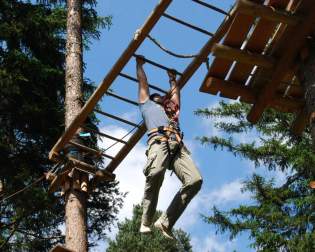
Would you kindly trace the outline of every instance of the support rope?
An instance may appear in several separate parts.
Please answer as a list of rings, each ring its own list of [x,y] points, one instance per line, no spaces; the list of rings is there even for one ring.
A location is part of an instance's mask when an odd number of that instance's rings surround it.
[[[163,45],[150,35],[147,35],[148,38],[157,46],[162,50],[168,54],[175,57],[180,58],[194,58],[198,56],[198,54],[187,54],[189,55],[179,54],[175,53],[163,46]]]
[[[30,188],[36,184],[38,183],[45,178],[45,175],[42,175],[42,176],[28,185],[12,194],[4,198],[0,201],[0,203],[2,203],[7,200],[21,193]]]
[[[154,38],[150,35],[148,33],[147,37],[158,47],[163,51],[168,54],[174,57],[187,59],[188,58],[195,58],[199,56],[199,54],[189,54],[187,55],[183,54],[179,54],[172,51],[163,46],[158,40]],[[209,70],[210,66],[209,62],[209,58],[207,57],[204,61],[206,64],[207,70]]]

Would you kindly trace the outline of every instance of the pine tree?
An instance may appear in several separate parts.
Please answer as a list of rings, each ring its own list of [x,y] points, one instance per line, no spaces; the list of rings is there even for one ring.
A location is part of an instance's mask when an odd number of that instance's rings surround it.
[[[37,4],[33,1],[1,0],[0,5],[0,151],[0,181],[3,186],[0,196],[6,197],[34,181],[51,168],[52,164],[48,160],[48,153],[63,131],[64,127],[64,75],[66,10],[64,1],[41,1]],[[48,251],[56,242],[63,242],[64,238],[59,230],[64,222],[64,203],[62,198],[47,194],[48,182],[42,181],[22,193],[0,203],[0,251]],[[88,224],[90,237],[97,239],[104,238],[106,229],[113,221],[122,203],[122,197],[118,190],[117,184],[103,182],[98,190],[92,193],[88,201],[89,214]],[[83,16],[84,24],[83,31],[85,48],[91,40],[99,37],[99,27],[110,26],[110,17],[102,18],[98,16],[94,8],[95,1],[84,1]],[[85,80],[84,87],[84,94],[87,98],[94,88],[90,81]],[[96,123],[95,116],[91,120]]]
[[[142,207],[139,205],[135,205],[133,210],[133,214],[132,219],[126,219],[123,221],[118,223],[118,227],[119,231],[114,240],[109,240],[109,246],[106,252],[191,252],[192,248],[190,244],[190,239],[189,235],[180,229],[174,230],[174,234],[177,240],[171,241],[163,237],[163,235],[157,230],[153,229],[153,232],[150,234],[140,234],[139,231],[142,213]],[[154,220],[157,220],[161,213],[162,212],[158,211],[155,216]]]
[[[314,191],[308,185],[315,175],[315,156],[312,150],[312,143],[310,129],[306,130],[301,137],[293,136],[289,129],[293,119],[293,115],[281,113],[271,110],[266,111],[257,125],[252,125],[245,119],[251,106],[238,102],[230,104],[222,101],[217,107],[210,109],[200,109],[195,113],[200,116],[211,117],[215,122],[215,127],[225,133],[223,137],[213,136],[209,137],[205,136],[199,138],[202,143],[226,150],[237,156],[244,158],[254,163],[256,167],[264,167],[267,171],[280,171],[287,172],[286,182],[281,185],[277,185],[274,179],[269,180],[256,173],[245,181],[243,190],[250,192],[253,196],[254,203],[237,207],[228,211],[221,211],[214,205],[212,216],[205,217],[205,221],[216,226],[218,231],[223,233],[228,232],[231,239],[244,231],[248,231],[252,241],[251,246],[258,251],[315,251],[315,240],[314,225],[315,221],[314,210],[315,200]],[[251,142],[242,143],[235,138],[240,134],[247,134],[254,130],[257,134],[257,139]]]

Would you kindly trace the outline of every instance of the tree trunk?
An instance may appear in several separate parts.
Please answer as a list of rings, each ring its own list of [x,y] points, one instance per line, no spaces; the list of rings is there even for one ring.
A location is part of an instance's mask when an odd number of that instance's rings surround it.
[[[305,92],[306,107],[307,113],[309,116],[309,121],[311,129],[311,133],[313,144],[313,149],[315,152],[315,42],[313,38],[309,43],[309,48],[308,55],[307,59],[303,65],[300,72],[300,76]]]
[[[68,9],[67,20],[66,70],[66,83],[65,106],[65,126],[68,127],[76,115],[80,112],[82,105],[83,64],[82,59],[82,0],[68,0],[67,5]],[[66,247],[76,252],[83,252],[87,251],[88,244],[87,237],[87,209],[86,205],[87,201],[87,193],[73,189],[74,182],[72,178],[70,189],[65,193],[65,207],[66,241]],[[78,173],[73,178],[80,175]]]

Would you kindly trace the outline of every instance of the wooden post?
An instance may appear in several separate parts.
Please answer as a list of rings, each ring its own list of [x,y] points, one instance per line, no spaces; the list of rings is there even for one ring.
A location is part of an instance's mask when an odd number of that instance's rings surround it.
[[[66,56],[66,83],[65,106],[65,125],[67,129],[70,126],[75,117],[80,113],[82,106],[82,86],[83,82],[82,41],[82,0],[67,0],[67,33]],[[87,232],[87,194],[80,190],[75,190],[73,186],[74,180],[81,176],[77,170],[70,181],[70,189],[65,192],[65,213],[66,235],[65,241],[67,249],[68,249],[78,252],[86,252],[88,247]]]
[[[309,48],[310,48],[308,57],[304,64],[302,66],[299,73],[301,80],[301,82],[304,88],[305,92],[306,109],[306,113],[311,129],[311,133],[313,144],[313,149],[315,152],[315,83],[315,40],[313,39],[312,38]]]

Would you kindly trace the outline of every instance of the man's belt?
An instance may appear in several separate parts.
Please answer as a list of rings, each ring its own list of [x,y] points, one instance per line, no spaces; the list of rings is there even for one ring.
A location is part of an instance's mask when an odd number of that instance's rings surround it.
[[[168,139],[169,139],[170,135],[173,134],[175,135],[176,139],[176,141],[180,143],[182,140],[182,134],[173,128],[163,126],[159,126],[161,127],[154,128],[150,130],[148,134],[149,138],[153,136],[155,133],[159,133],[161,134]]]

